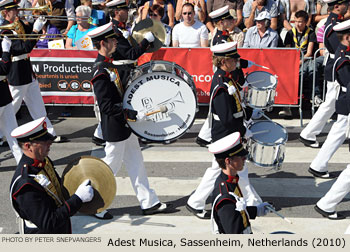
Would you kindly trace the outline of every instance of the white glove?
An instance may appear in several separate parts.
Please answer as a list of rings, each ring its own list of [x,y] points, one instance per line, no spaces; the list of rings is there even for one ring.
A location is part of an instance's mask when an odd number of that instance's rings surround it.
[[[248,64],[247,68],[249,68],[253,66],[254,64],[255,66],[255,63],[251,61],[248,60]]]
[[[128,39],[129,35],[130,37],[130,32],[126,30],[123,30],[122,33],[125,39]]]
[[[241,211],[246,210],[247,204],[246,205],[246,200],[244,198],[240,197],[241,198],[236,199],[236,209],[234,210],[239,211]]]
[[[4,36],[4,37],[1,44],[2,48],[2,51],[5,52],[9,52],[10,50],[10,49],[12,42],[7,36]]]
[[[35,176],[36,180],[39,184],[45,188],[50,185],[51,182],[49,180],[44,174],[40,174]]]
[[[147,32],[144,36],[144,37],[147,41],[151,43],[152,42],[156,39],[155,38],[152,32]]]
[[[38,18],[34,23],[33,27],[33,31],[34,31],[38,32],[42,30],[42,28],[46,22],[47,21],[46,18],[41,16],[41,17]]]
[[[246,132],[244,137],[247,139],[251,138],[253,135],[252,131],[251,131],[248,129],[246,129]]]
[[[138,122],[139,120],[140,122],[146,120],[147,116],[146,117],[146,113],[139,111],[138,112],[136,116]]]
[[[86,179],[77,189],[75,193],[82,201],[83,203],[91,201],[94,195],[94,191],[91,185],[87,185],[91,182],[90,181],[89,179]]]
[[[268,206],[272,207],[269,203],[265,202],[261,203],[257,206],[257,216],[263,216],[267,214],[269,212],[271,211],[267,208],[265,207]]]
[[[264,112],[263,113],[262,109],[253,109],[253,112],[251,118],[255,120],[260,119],[262,116]]]

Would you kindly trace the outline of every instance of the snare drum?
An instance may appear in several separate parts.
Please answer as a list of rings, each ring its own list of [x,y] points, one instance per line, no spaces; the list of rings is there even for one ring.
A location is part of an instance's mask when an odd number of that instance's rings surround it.
[[[256,108],[264,109],[269,107],[273,105],[276,93],[277,81],[277,76],[276,76],[264,71],[254,71],[256,72],[249,73],[246,77],[246,83],[248,87],[243,90],[245,90],[244,95],[244,99],[245,103],[251,107]]]
[[[161,61],[151,61],[140,66],[135,69],[130,80],[123,99],[123,108],[149,113],[159,110],[161,107],[166,108],[166,112],[160,112],[147,116],[147,120],[140,122],[127,122],[134,133],[144,140],[156,142],[170,143],[183,135],[193,124],[198,106],[195,85],[192,76],[187,73],[183,68],[173,62]]]
[[[260,121],[255,123],[249,128],[252,132],[253,135],[248,141],[247,147],[249,151],[248,159],[257,165],[263,167],[273,167],[279,169],[284,159],[285,147],[285,143],[287,142],[288,136],[287,130],[279,124],[271,121]]]

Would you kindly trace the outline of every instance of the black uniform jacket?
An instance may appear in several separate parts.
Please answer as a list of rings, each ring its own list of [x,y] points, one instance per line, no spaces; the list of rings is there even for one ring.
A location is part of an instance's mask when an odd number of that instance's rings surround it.
[[[335,70],[335,75],[336,79],[341,86],[346,88],[346,92],[342,91],[340,87],[340,91],[339,96],[336,102],[336,113],[344,115],[349,115],[350,111],[350,59],[348,58],[350,55],[350,47],[347,47],[342,44],[340,44],[335,54],[335,63],[336,61]],[[341,58],[338,60],[336,59]]]
[[[36,228],[29,228],[25,229],[25,233],[33,233],[68,234],[72,232],[71,227],[70,216],[72,216],[80,209],[82,202],[80,198],[75,194],[64,202],[62,206],[58,207],[52,197],[48,195],[44,188],[31,177],[27,174],[37,174],[43,169],[39,167],[40,162],[32,159],[23,154],[23,155],[12,179],[10,188],[13,187],[11,198],[16,211],[20,216],[22,218],[30,221],[38,227]],[[61,181],[57,173],[55,172],[56,176],[61,184]],[[17,176],[22,176],[17,181],[16,180]]]
[[[245,212],[236,211],[236,201],[234,197],[227,192],[231,192],[235,194],[240,197],[242,197],[242,194],[238,185],[239,176],[230,177],[222,172],[221,173],[216,180],[213,193],[213,199],[215,200],[218,195],[223,194],[216,202],[213,202],[213,211],[214,209],[213,215],[217,224],[219,229],[219,233],[228,234],[242,234],[243,230],[247,228],[250,224],[249,219],[255,219],[257,212],[257,208],[254,206],[247,206],[246,209],[249,215],[248,217]]]
[[[8,83],[6,78],[5,79],[0,81],[0,107],[2,107],[12,102],[12,96],[9,89]],[[6,52],[4,53],[2,53],[2,58],[0,62],[0,76],[2,77],[7,77],[5,76],[9,73],[11,66],[11,62],[10,53]]]
[[[243,85],[245,83],[245,79],[244,74],[242,70],[242,68],[247,68],[248,66],[248,61],[244,59],[240,58],[240,67],[235,69],[231,74],[232,74],[233,79],[239,83],[241,85]],[[231,42],[231,40],[229,36],[229,32],[227,31],[223,31],[216,29],[216,32],[212,40],[212,45],[215,45],[227,42]]]
[[[32,82],[33,76],[35,76],[33,72],[31,63],[29,58],[24,59],[17,61],[13,61],[10,71],[8,75],[8,81],[10,85],[15,86],[24,85]],[[17,56],[30,53],[38,41],[34,40],[12,40],[11,53],[13,56]],[[32,32],[32,28],[30,25],[26,25],[21,21],[19,22],[22,24],[26,34],[37,34]],[[3,24],[10,24],[6,19]]]
[[[336,33],[333,29],[334,25],[338,24],[336,23],[338,22],[342,22],[343,18],[342,16],[338,16],[338,15],[331,12],[329,15],[325,24],[324,39],[324,44],[327,49],[329,53],[334,54],[340,44],[339,40],[337,37]],[[332,71],[335,60],[330,57],[328,57],[325,68],[324,72],[326,81],[332,81]]]
[[[124,29],[125,25],[117,20],[114,19],[112,20],[113,24],[113,28],[115,32],[117,35],[117,47],[115,52],[113,53],[112,58],[115,60],[135,60],[138,58],[145,52],[149,45],[149,42],[145,39],[142,40],[139,45],[135,46],[132,46],[128,40],[123,35],[119,29]]]
[[[101,117],[101,124],[102,132],[104,140],[111,142],[115,142],[122,141],[126,139],[130,136],[131,132],[130,128],[127,126],[123,108],[123,98],[118,91],[118,89],[115,83],[110,80],[110,75],[106,69],[113,67],[116,69],[120,66],[113,65],[110,63],[103,61],[108,60],[103,56],[99,54],[96,61],[97,65],[97,68],[91,81],[92,82],[94,91],[100,111]],[[117,71],[124,89],[126,88],[127,70],[117,70]]]
[[[211,95],[213,92],[212,108],[212,112],[219,117],[220,120],[213,120],[211,133],[212,135],[212,140],[216,141],[232,133],[239,131],[242,137],[245,135],[246,129],[243,123],[245,118],[248,121],[252,114],[252,109],[248,108],[243,109],[239,90],[241,89],[237,83],[232,79],[232,75],[226,72],[219,68],[214,74],[211,86]],[[236,89],[235,95],[230,95],[228,92],[228,87],[223,83],[226,83],[234,85]],[[214,88],[219,85],[215,90],[213,94]],[[241,114],[241,116],[237,115]]]

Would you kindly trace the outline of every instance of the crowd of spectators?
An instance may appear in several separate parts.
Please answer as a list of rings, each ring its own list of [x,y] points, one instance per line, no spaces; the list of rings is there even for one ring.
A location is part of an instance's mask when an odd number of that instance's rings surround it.
[[[167,35],[164,46],[171,47],[207,47],[212,45],[212,38],[217,29],[229,31],[231,41],[237,41],[238,47],[253,48],[268,48],[285,47],[300,48],[305,58],[300,71],[304,73],[305,96],[310,98],[311,92],[313,65],[312,59],[316,50],[323,47],[322,40],[325,21],[329,13],[327,5],[321,0],[148,0],[129,0],[129,16],[127,24],[129,32],[137,22],[147,18],[151,18],[161,21],[165,28]],[[75,41],[81,38],[90,30],[111,20],[106,5],[108,1],[100,0],[50,0],[53,7],[53,15],[69,17],[64,21],[49,21],[45,27],[43,33],[47,33],[51,30],[67,36],[65,43],[67,49],[76,49]],[[323,81],[322,74],[323,51],[320,49],[317,60],[317,80],[315,92],[317,97],[313,100],[318,105],[321,101]],[[224,6],[229,6],[232,19],[225,23],[224,29],[222,22],[214,21],[210,18],[210,13]],[[46,0],[21,0],[21,5],[26,6],[30,5],[34,6],[43,5]],[[42,48],[48,45],[44,43],[42,39],[37,46]],[[350,11],[345,15],[345,19],[350,18]]]

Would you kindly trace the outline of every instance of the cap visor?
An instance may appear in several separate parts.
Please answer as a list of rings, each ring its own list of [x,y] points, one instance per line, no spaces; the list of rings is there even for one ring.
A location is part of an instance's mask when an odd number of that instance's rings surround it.
[[[236,156],[247,156],[249,153],[244,147],[240,152],[235,155]]]
[[[51,135],[53,134],[47,133],[46,134],[40,137],[35,139],[34,141],[54,141],[56,138],[56,136]]]

